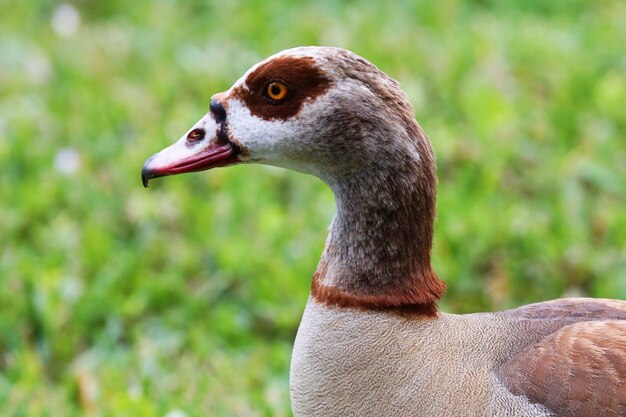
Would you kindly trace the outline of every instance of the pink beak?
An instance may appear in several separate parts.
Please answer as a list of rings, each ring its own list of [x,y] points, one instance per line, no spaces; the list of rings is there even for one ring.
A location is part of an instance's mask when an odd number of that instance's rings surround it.
[[[194,126],[189,132],[175,143],[149,158],[144,164],[141,173],[143,186],[148,187],[149,179],[184,173],[201,171],[234,164],[240,162],[239,155],[239,148],[229,140],[225,128],[226,113],[222,105],[212,99],[211,106],[211,111],[198,122]]]

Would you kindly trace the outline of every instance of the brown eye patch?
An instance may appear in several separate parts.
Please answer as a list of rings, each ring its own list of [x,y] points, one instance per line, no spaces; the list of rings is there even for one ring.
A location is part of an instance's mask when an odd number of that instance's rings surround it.
[[[250,110],[252,114],[265,120],[284,120],[296,116],[306,101],[314,99],[324,93],[329,87],[331,82],[325,75],[324,71],[319,68],[312,57],[296,57],[285,56],[275,58],[262,64],[249,74],[245,81],[248,90],[240,87],[234,91],[234,95],[241,99]]]

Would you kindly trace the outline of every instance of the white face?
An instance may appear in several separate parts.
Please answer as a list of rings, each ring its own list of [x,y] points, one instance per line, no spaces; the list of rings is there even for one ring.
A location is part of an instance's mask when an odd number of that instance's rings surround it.
[[[234,98],[228,102],[227,118],[228,122],[228,132],[232,140],[239,142],[248,152],[240,158],[245,162],[259,163],[292,169],[301,172],[313,174],[318,174],[318,169],[314,160],[310,160],[309,155],[315,151],[306,145],[310,136],[317,136],[315,130],[310,128],[308,121],[316,116],[316,105],[309,103],[305,104],[300,111],[300,117],[286,120],[266,120],[251,113],[248,107],[239,99]]]

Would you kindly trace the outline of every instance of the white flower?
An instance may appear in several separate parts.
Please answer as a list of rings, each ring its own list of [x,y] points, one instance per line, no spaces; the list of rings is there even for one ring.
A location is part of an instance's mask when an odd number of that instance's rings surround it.
[[[63,148],[57,152],[55,157],[54,166],[57,171],[63,174],[69,175],[77,172],[81,164],[80,155],[76,149],[72,148]]]
[[[51,20],[51,24],[54,32],[63,37],[69,37],[75,34],[80,27],[80,15],[77,9],[71,5],[65,3],[58,6],[54,11]]]
[[[188,417],[188,415],[187,413],[183,411],[178,409],[175,409],[170,411],[164,416],[167,417]]]

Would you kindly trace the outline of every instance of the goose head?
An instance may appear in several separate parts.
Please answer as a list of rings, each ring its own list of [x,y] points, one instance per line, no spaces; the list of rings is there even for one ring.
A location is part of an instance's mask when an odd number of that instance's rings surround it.
[[[300,47],[281,52],[252,67],[227,91],[214,95],[211,100],[210,110],[175,143],[152,157],[143,166],[142,177],[145,186],[150,179],[162,176],[198,171],[240,163],[257,163],[283,167],[314,175],[331,182],[336,176],[384,166],[393,167],[407,157],[417,162],[420,156],[418,147],[413,137],[402,141],[407,135],[402,130],[415,129],[411,106],[397,83],[361,57],[347,50],[329,47]]]
[[[325,249],[313,282],[314,291],[331,303],[348,305],[399,306],[432,303],[443,294],[444,284],[431,272],[430,261],[435,201],[435,166],[431,146],[415,119],[410,103],[396,82],[366,60],[347,50],[330,47],[299,47],[278,53],[252,67],[228,90],[212,97],[209,111],[175,143],[147,160],[141,170],[144,187],[153,178],[244,163],[258,163],[288,168],[319,177],[333,189],[336,198],[337,210]]]

